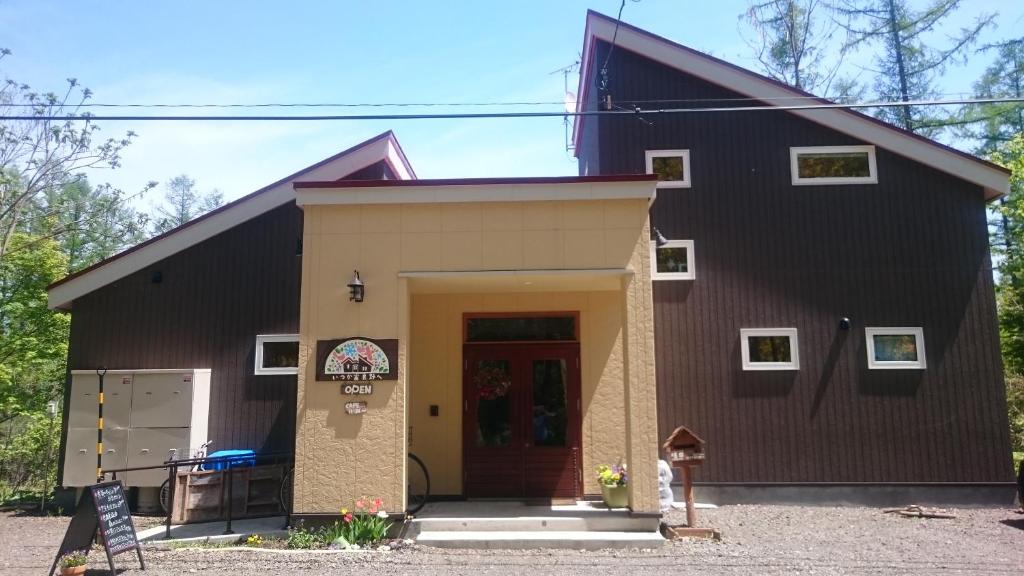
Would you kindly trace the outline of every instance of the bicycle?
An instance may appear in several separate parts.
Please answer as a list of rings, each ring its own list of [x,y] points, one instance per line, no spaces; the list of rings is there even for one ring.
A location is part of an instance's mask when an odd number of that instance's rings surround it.
[[[425,465],[419,457],[412,453],[408,453],[408,459],[407,514],[414,514],[420,511],[426,503],[430,492],[430,478]],[[294,467],[283,476],[279,494],[281,508],[290,514],[293,502],[293,477]]]
[[[170,503],[170,485],[171,479],[167,478],[160,486],[159,501],[162,510],[165,514],[169,511]],[[193,454],[192,459],[201,459],[206,457],[209,447],[214,443],[211,439],[201,445]],[[177,449],[172,448],[168,450],[168,461],[174,461],[176,458]],[[202,470],[202,466],[198,463],[194,463],[188,471],[195,471]]]
[[[407,488],[407,514],[414,514],[420,511],[425,505],[430,494],[430,479],[429,474],[425,465],[419,457],[410,452],[408,455],[407,475],[408,479]]]

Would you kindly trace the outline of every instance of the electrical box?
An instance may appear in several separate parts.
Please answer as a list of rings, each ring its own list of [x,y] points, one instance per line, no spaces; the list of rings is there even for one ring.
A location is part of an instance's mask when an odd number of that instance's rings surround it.
[[[104,423],[102,463],[104,470],[160,465],[169,458],[172,448],[177,459],[189,458],[207,440],[211,369],[142,369],[136,370],[108,370],[104,377]],[[98,414],[98,377],[95,370],[72,370],[67,440],[65,449],[63,486],[80,487],[95,484]],[[157,487],[168,477],[165,469],[118,473],[118,479],[124,480],[126,486]]]

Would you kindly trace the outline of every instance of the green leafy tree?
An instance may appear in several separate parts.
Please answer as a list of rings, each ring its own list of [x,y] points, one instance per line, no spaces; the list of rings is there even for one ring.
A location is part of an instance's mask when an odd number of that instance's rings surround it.
[[[47,403],[58,398],[64,379],[70,320],[68,316],[48,309],[46,287],[66,273],[67,261],[57,242],[51,239],[40,239],[16,232],[11,238],[11,251],[0,262],[0,423],[16,416],[45,410]]]
[[[52,238],[57,240],[68,260],[67,273],[74,272],[113,255],[146,239],[149,216],[134,209],[129,203],[132,197],[126,197],[122,192],[107,185],[92,187],[84,176],[80,175],[62,186],[48,190],[35,201],[24,220],[24,229],[38,238]],[[157,184],[152,181],[144,188],[143,192]]]
[[[850,21],[843,25],[850,34],[849,48],[868,46],[875,48],[873,92],[878,101],[908,102],[938,98],[939,94],[934,81],[951,65],[963,63],[971,46],[976,42],[982,30],[992,24],[995,14],[982,14],[952,37],[939,32],[942,24],[964,4],[963,0],[933,0],[921,9],[913,9],[908,0],[839,0],[837,11]],[[944,127],[956,121],[949,116],[931,107],[907,105],[875,109],[875,116],[910,131],[933,137]]]
[[[861,94],[856,82],[848,78],[839,78],[838,73],[846,56],[845,43],[834,47],[832,40],[841,29],[831,4],[825,0],[763,0],[750,2],[747,12],[741,16],[757,35],[754,39],[744,39],[754,51],[764,73],[777,80],[808,92],[842,101],[851,101]]]
[[[196,181],[184,174],[172,178],[166,185],[165,190],[164,204],[156,207],[158,217],[155,222],[155,234],[163,233],[182,225],[202,214],[218,207],[223,203],[223,196],[217,189],[207,193],[201,193],[196,190]]]

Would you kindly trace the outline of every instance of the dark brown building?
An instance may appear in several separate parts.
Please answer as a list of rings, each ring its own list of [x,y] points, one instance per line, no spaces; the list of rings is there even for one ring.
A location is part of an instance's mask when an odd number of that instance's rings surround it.
[[[294,346],[299,320],[299,298],[302,245],[302,212],[296,205],[292,182],[307,180],[388,180],[416,177],[392,132],[387,132],[357,145],[112,258],[63,279],[50,287],[50,307],[70,310],[72,319],[68,362],[69,370],[112,369],[164,369],[170,367],[211,368],[208,436],[214,443],[211,450],[247,448],[261,453],[293,451],[295,445],[296,387],[295,368],[279,368],[258,335]],[[70,386],[65,391],[65,412],[69,407]],[[65,413],[63,437],[66,443],[68,418]]]
[[[678,425],[688,426],[707,440],[707,461],[696,477],[706,496],[730,501],[764,498],[766,488],[777,498],[851,499],[850,489],[890,494],[902,488],[960,500],[1012,500],[1013,478],[986,218],[987,202],[1004,192],[1005,170],[848,110],[753,111],[749,108],[817,102],[807,94],[622,23],[592,12],[588,18],[580,99],[584,110],[727,109],[720,112],[633,113],[586,118],[575,127],[581,175],[661,172],[665,180],[651,209],[651,225],[670,243],[686,241],[689,274],[654,282],[659,430],[664,438]],[[755,347],[781,343],[794,349],[782,358]],[[748,355],[761,353],[766,363],[749,362]],[[910,346],[901,355],[892,346]]]

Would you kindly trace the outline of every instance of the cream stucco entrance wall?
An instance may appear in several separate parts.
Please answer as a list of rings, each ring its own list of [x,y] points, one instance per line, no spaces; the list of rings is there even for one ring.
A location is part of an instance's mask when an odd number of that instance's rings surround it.
[[[631,507],[640,512],[657,512],[657,435],[650,280],[648,206],[654,195],[654,182],[648,177],[633,177],[514,180],[305,183],[296,185],[298,202],[305,212],[304,223],[294,509],[296,514],[334,514],[362,495],[382,497],[390,511],[404,509],[405,464],[410,424],[414,451],[424,459],[435,482],[433,493],[460,493],[461,316],[463,312],[572,310],[580,312],[585,472],[598,463],[623,460],[632,468]],[[315,353],[317,341],[355,336],[398,340],[398,380],[377,382],[364,415],[348,415],[338,383],[316,381]],[[350,302],[346,284],[357,269],[367,287],[363,303]],[[442,405],[440,417],[425,419],[429,403]],[[597,492],[590,473],[584,473],[586,493]]]

